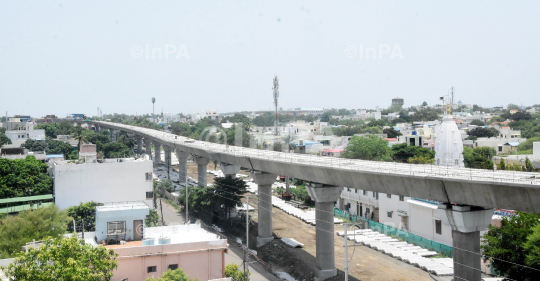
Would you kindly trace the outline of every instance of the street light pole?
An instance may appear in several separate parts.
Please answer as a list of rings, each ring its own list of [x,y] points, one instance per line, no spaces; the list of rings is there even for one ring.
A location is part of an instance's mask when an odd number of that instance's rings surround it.
[[[152,97],[153,109],[153,116],[154,130],[156,129],[155,120],[155,105],[154,107],[155,103],[155,99],[156,98]]]

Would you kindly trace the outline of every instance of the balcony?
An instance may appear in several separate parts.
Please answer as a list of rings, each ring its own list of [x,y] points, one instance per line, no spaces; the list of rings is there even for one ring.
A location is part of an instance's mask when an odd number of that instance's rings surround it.
[[[345,191],[342,191],[341,198],[343,199],[354,200],[359,202],[365,204],[373,205],[376,208],[380,207],[379,206],[379,200],[376,199],[371,196],[364,195],[360,193],[356,193],[347,191],[343,190]]]

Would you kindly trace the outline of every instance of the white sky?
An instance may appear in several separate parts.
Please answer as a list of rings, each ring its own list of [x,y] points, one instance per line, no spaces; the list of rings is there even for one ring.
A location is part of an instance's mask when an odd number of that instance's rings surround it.
[[[39,117],[46,114],[84,113],[95,116],[98,106],[106,113],[151,113],[151,96],[157,97],[156,112],[193,113],[212,109],[221,112],[266,109],[272,107],[272,81],[274,74],[280,78],[280,104],[283,108],[304,107],[366,108],[387,107],[393,97],[403,97],[407,105],[416,105],[425,100],[432,105],[454,85],[457,100],[489,106],[512,103],[530,105],[540,102],[540,1],[456,1],[449,3],[435,1],[260,1],[123,1],[0,1],[0,115],[28,114]],[[177,59],[178,52],[171,52],[167,59],[152,59],[151,50],[146,59],[146,47],[166,49],[167,44],[182,51]],[[361,46],[375,49],[375,59],[360,58]],[[390,47],[389,53],[379,53],[379,45]],[[133,57],[132,52],[142,51],[141,57]]]

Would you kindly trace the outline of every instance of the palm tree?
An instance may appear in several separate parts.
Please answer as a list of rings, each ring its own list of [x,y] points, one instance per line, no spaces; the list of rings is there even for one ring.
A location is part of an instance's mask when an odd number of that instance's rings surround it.
[[[84,142],[88,142],[84,133],[84,130],[80,127],[76,127],[75,131],[72,135],[73,139],[77,140],[78,142],[78,150],[80,153],[80,148],[82,143]]]

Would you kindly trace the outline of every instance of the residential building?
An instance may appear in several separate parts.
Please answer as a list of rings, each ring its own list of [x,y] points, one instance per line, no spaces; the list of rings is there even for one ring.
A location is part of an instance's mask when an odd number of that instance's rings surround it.
[[[351,215],[362,216],[378,221],[380,216],[379,211],[379,193],[371,191],[344,187],[339,200],[337,204],[341,210],[344,210],[350,213]],[[373,218],[371,217],[373,212]]]
[[[11,141],[13,145],[19,146],[24,143],[29,139],[45,141],[45,129],[34,129],[35,123],[31,122],[6,122],[6,129],[5,134]]]
[[[117,255],[118,268],[113,271],[113,281],[128,280],[144,280],[151,277],[158,278],[169,269],[181,268],[190,278],[201,280],[210,280],[224,277],[225,254],[228,249],[227,240],[211,232],[207,231],[197,224],[154,227],[144,227],[144,219],[149,213],[149,208],[144,202],[123,202],[96,207],[96,231],[84,233],[84,238],[86,242],[96,246],[101,245],[109,249],[113,249]]]
[[[51,176],[53,177],[53,191],[55,199],[55,204],[62,209],[77,205],[83,202],[93,201],[101,203],[123,201],[143,201],[150,206],[153,206],[153,185],[152,178],[153,164],[150,160],[126,158],[128,159],[106,159],[100,160],[96,163],[73,163],[73,161],[59,161],[49,162]]]
[[[24,159],[28,156],[31,155],[35,157],[37,161],[38,160],[45,162],[47,158],[45,152],[43,151],[37,151],[31,152],[27,149],[19,146],[13,145],[3,145],[0,150],[0,156],[1,158],[12,159]]]
[[[93,163],[97,162],[97,158],[96,145],[94,144],[85,144],[81,144],[81,145],[79,153],[79,159],[83,159],[86,163]]]

